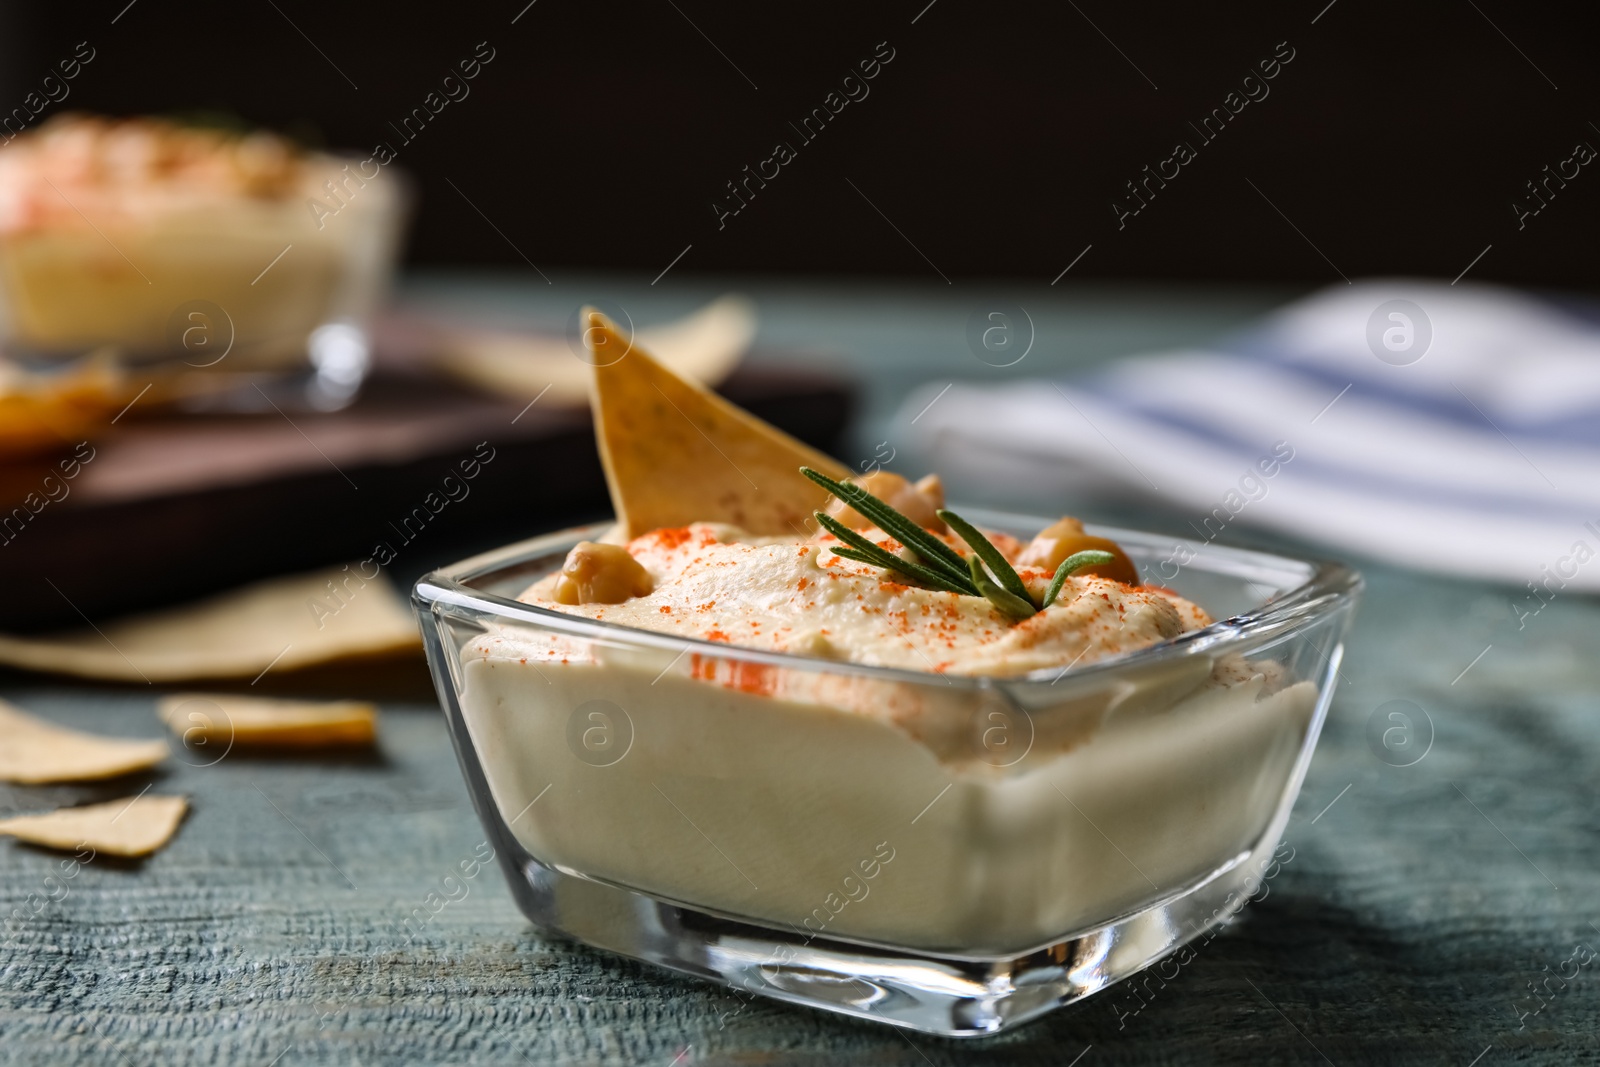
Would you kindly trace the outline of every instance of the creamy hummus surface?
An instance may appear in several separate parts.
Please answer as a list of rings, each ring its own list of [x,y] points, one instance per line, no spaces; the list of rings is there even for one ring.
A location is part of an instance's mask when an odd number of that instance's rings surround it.
[[[533,584],[520,598],[526,602],[611,623],[746,647],[864,664],[961,675],[1014,675],[1044,668],[1082,665],[1167,640],[1212,622],[1205,610],[1165,588],[1132,585],[1092,575],[1072,575],[1051,607],[1021,621],[1012,620],[984,598],[921,587],[899,574],[834,554],[841,543],[826,531],[809,538],[756,538],[726,524],[698,523],[685,527],[652,531],[630,541],[625,550],[650,575],[652,591],[614,603],[567,604],[557,601],[558,573]],[[1051,582],[1050,570],[1018,565],[1017,572],[1037,601]],[[1023,546],[1011,537],[992,535],[997,547],[1015,563]],[[870,527],[863,534],[890,552],[902,552],[900,543]],[[971,554],[959,541],[946,536],[953,549]]]

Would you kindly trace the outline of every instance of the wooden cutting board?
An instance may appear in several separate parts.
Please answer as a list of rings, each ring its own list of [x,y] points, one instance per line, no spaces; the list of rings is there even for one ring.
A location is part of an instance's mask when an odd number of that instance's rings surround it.
[[[380,540],[396,550],[393,572],[404,579],[455,559],[465,545],[486,547],[605,515],[610,510],[587,408],[491,398],[435,380],[398,373],[378,373],[349,408],[329,415],[302,412],[168,418],[120,424],[113,435],[91,442],[96,453],[66,485],[67,493],[0,534],[0,565],[8,594],[0,603],[0,631],[31,632],[60,629],[189,599],[258,578],[371,555]],[[836,452],[853,405],[850,383],[818,372],[745,368],[735,371],[719,391],[746,408],[823,451]],[[41,488],[54,459],[0,466],[0,516]],[[462,464],[476,462],[476,477],[465,479]]]

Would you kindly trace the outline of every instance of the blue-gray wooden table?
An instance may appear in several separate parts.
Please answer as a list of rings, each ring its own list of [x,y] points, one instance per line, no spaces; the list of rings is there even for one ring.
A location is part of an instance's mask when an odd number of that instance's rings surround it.
[[[1115,989],[1004,1037],[978,1043],[945,1041],[762,1001],[534,933],[511,902],[497,867],[477,865],[483,846],[439,713],[426,698],[386,702],[378,754],[356,758],[175,757],[154,780],[159,791],[188,793],[194,808],[171,846],[144,863],[93,862],[63,881],[56,854],[0,842],[0,1063],[179,1063],[772,1064],[1411,1064],[1600,1063],[1600,610],[1592,598],[1561,595],[1519,630],[1506,588],[1414,574],[1356,559],[1370,581],[1330,720],[1284,838],[1292,852],[1264,896],[1168,981]],[[762,343],[855,373],[867,399],[853,448],[870,457],[890,411],[916,382],[1070,370],[1125,353],[1207,340],[1295,294],[1255,289],[848,284],[808,287],[744,280],[763,308]],[[406,292],[419,301],[562,321],[584,299],[611,298],[641,322],[675,313],[724,288],[717,280],[558,279],[562,284],[450,275],[411,279]],[[65,724],[121,736],[158,737],[153,691],[0,675],[0,695]],[[997,300],[1027,306],[1038,334],[1021,365],[998,370],[975,359],[964,338],[971,312]],[[972,485],[962,495],[1182,532],[1185,515],[1149,503],[1015,500]],[[0,813],[101,797],[100,787],[0,787]],[[1376,741],[1398,707],[1419,723],[1410,750]],[[1259,534],[1253,542],[1303,548]]]

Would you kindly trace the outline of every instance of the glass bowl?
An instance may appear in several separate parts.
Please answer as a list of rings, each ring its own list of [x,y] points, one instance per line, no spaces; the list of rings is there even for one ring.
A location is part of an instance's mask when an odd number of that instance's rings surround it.
[[[106,204],[81,206],[61,195],[50,216],[0,227],[0,341],[8,358],[48,368],[99,353],[112,353],[123,364],[165,368],[311,375],[313,406],[335,407],[352,396],[369,364],[369,320],[386,293],[397,260],[411,196],[405,175],[378,168],[374,160],[313,153],[292,188],[277,196],[218,195],[187,202],[156,185],[139,201],[134,190],[108,186]]]
[[[1230,917],[1263,881],[1326,715],[1361,578],[1346,567],[1091,525],[1089,532],[1117,540],[1146,575],[1202,605],[1222,621],[1161,644],[1086,665],[1008,677],[971,677],[855,665],[649,632],[546,610],[513,599],[603,525],[540,536],[430,574],[414,589],[429,661],[471,794],[521,908],[541,930],[787,1001],[953,1037],[996,1033],[1139,972]],[[1048,520],[961,509],[980,525],[1027,539]]]

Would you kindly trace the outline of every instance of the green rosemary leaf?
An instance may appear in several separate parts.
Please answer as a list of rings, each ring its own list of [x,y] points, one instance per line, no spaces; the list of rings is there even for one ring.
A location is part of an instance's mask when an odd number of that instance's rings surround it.
[[[1041,606],[1045,608],[1051,606],[1058,596],[1067,577],[1073,572],[1086,566],[1106,564],[1114,561],[1115,556],[1107,551],[1090,549],[1075,553],[1065,558],[1058,567],[1046,592]]]
[[[950,580],[964,586],[968,580],[966,562],[955,550],[889,505],[873,496],[859,486],[834,480],[808,467],[801,467],[800,472],[809,479],[832,492],[914,553],[930,568],[947,574]]]
[[[1037,610],[1029,599],[1017,596],[993,582],[984,571],[982,562],[976,555],[968,559],[970,577],[980,593],[990,601],[1001,612],[1015,619],[1021,620],[1036,614]]]
[[[880,567],[902,577],[915,579],[936,590],[971,596],[968,590],[962,589],[947,581],[942,574],[902,560],[893,567],[889,567],[884,560],[847,547],[835,547],[831,549],[835,555],[858,562]]]
[[[965,580],[958,584],[939,571],[900,558],[829,516],[817,511],[814,515],[822,526],[850,547],[846,549],[834,549],[835,553],[851,559],[898,572],[941,590],[966,595],[978,595],[975,588],[969,586]]]
[[[941,509],[936,512],[977,554],[1007,591],[1024,601],[1032,603],[1029,592],[1011,564],[988,539],[984,534],[961,517],[950,511]]]

